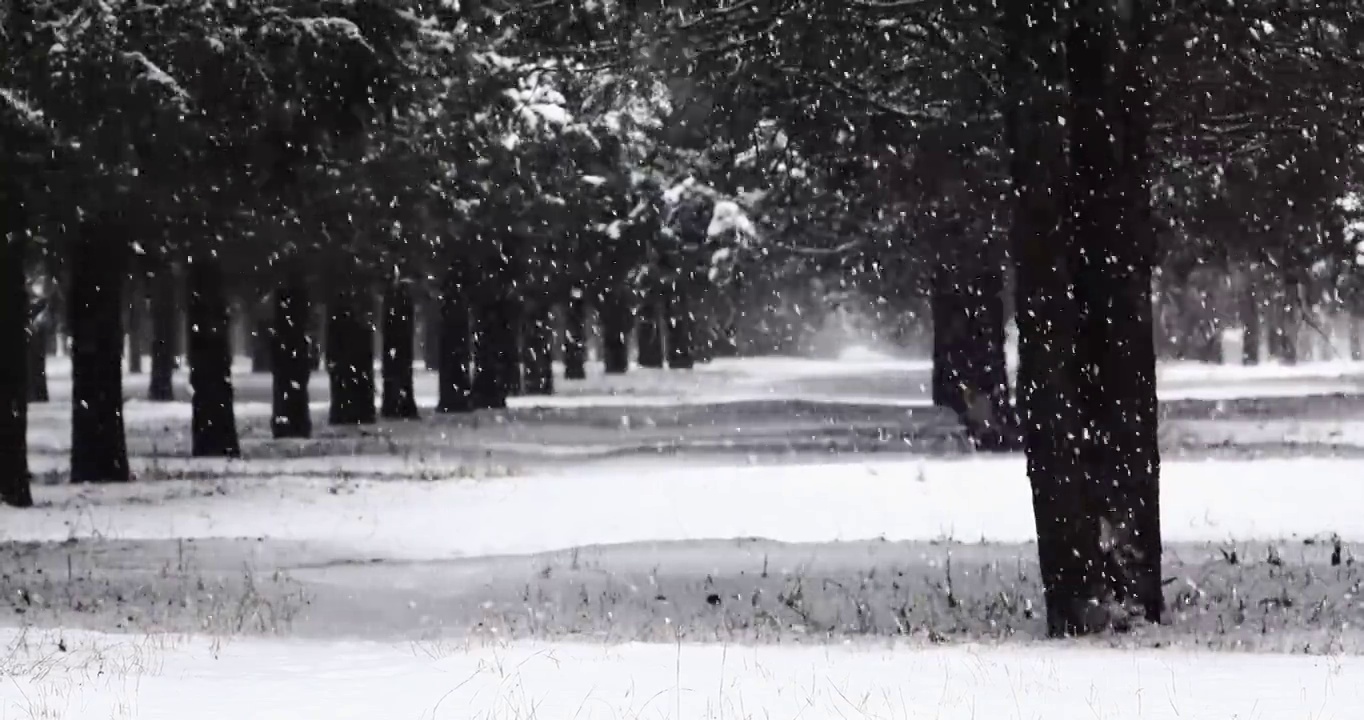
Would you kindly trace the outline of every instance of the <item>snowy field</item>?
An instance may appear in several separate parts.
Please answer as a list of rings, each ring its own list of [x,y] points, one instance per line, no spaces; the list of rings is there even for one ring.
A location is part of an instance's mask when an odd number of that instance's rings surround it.
[[[277,443],[267,437],[269,377],[237,373],[244,461],[187,459],[189,404],[139,401],[146,377],[128,378],[129,445],[140,482],[115,488],[62,485],[69,446],[67,370],[58,360],[52,367],[53,403],[34,407],[30,439],[39,507],[0,515],[0,718],[768,718],[1358,718],[1364,709],[1364,512],[1364,363],[1328,363],[1248,368],[1171,365],[1160,368],[1165,459],[1162,500],[1170,622],[1121,637],[1066,643],[1043,642],[1029,493],[1022,458],[968,453],[953,420],[927,406],[928,364],[860,354],[836,362],[780,358],[722,361],[691,372],[641,371],[562,384],[556,397],[515,399],[507,412],[321,431],[311,442]],[[419,372],[417,393],[429,408],[435,379]],[[313,379],[319,422],[325,410],[325,377]]]

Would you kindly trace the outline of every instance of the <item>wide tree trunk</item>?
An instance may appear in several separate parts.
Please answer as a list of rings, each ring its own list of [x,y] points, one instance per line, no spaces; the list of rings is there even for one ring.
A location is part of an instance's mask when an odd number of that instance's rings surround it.
[[[347,289],[334,293],[329,309],[326,333],[326,361],[330,390],[329,422],[334,425],[363,425],[377,422],[375,400],[373,326],[366,308],[370,296],[364,291]]]
[[[523,356],[522,363],[525,369],[524,389],[526,395],[550,395],[554,393],[553,348],[555,337],[552,313],[549,304],[542,302],[526,314],[526,320],[522,335],[523,339]]]
[[[655,293],[650,292],[645,295],[638,314],[638,323],[636,331],[637,351],[637,364],[644,368],[663,368],[665,360],[664,330],[663,313]]]
[[[588,313],[588,306],[585,298],[578,294],[573,296],[564,304],[565,324],[563,355],[565,370],[565,378],[571,380],[582,380],[586,378]]]
[[[666,314],[667,354],[668,366],[673,369],[690,369],[694,366],[695,320],[692,294],[693,284],[690,278],[678,276],[670,286],[666,301]]]
[[[122,358],[124,339],[121,310],[129,247],[126,227],[120,222],[95,215],[80,221],[70,263],[69,307],[72,356],[72,426],[71,483],[130,481],[123,412]]]
[[[146,304],[146,296],[144,290],[144,280],[141,272],[133,272],[130,276],[127,289],[127,365],[129,374],[136,375],[142,374],[144,370],[143,356],[146,348],[146,341],[144,327],[144,315]]]
[[[234,395],[231,375],[232,353],[230,337],[230,316],[221,261],[212,252],[204,251],[196,254],[186,266],[186,278],[189,380],[191,392],[191,454],[195,457],[240,457],[240,446],[235,422]]]
[[[274,316],[271,332],[274,354],[271,362],[272,380],[272,410],[271,429],[274,438],[310,438],[312,429],[308,390],[312,369],[310,334],[309,329],[312,325],[312,312],[306,278],[298,270],[291,270],[274,294]]]
[[[519,313],[515,303],[506,296],[505,286],[500,283],[487,283],[479,291],[475,310],[476,320],[474,342],[475,356],[472,396],[473,406],[477,409],[504,409],[507,405],[507,398],[519,392],[521,376],[517,327]]]
[[[33,504],[30,486],[31,480],[27,460],[27,414],[29,371],[29,291],[25,271],[28,237],[27,216],[17,190],[7,178],[0,178],[0,227],[3,232],[0,242],[0,503],[18,507],[27,507]]]
[[[442,285],[438,326],[438,401],[436,412],[441,413],[465,413],[474,409],[472,394],[473,332],[468,289],[465,280],[467,274],[463,267],[456,265],[447,270]]]
[[[173,265],[166,263],[157,269],[152,279],[150,303],[151,327],[151,366],[149,376],[148,399],[155,402],[169,402],[174,400],[174,388],[173,384],[178,354],[179,319],[175,270]]]
[[[383,417],[397,419],[414,419],[419,417],[414,388],[415,337],[415,309],[409,284],[395,280],[388,286],[384,301],[382,373],[383,386],[382,390],[381,413]]]
[[[598,321],[600,325],[603,364],[606,374],[625,374],[629,368],[629,344],[632,322],[631,304],[628,290],[613,287],[603,291],[598,304]]]

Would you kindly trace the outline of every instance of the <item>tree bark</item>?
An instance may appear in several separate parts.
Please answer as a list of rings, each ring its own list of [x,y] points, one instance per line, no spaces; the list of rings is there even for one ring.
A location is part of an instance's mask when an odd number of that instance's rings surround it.
[[[465,283],[466,273],[462,266],[454,265],[445,273],[440,301],[439,333],[438,400],[436,411],[440,413],[464,413],[474,410],[472,394],[472,339],[473,332],[468,291]]]
[[[152,289],[150,301],[151,327],[151,365],[149,377],[148,398],[154,402],[170,402],[174,400],[174,373],[176,368],[178,352],[178,308],[175,269],[169,262],[157,269],[152,279]]]
[[[604,291],[598,305],[598,314],[601,327],[603,364],[607,374],[625,374],[629,368],[629,338],[631,330],[632,318],[628,291],[613,287]]]
[[[130,275],[127,293],[127,363],[129,375],[142,375],[144,368],[143,355],[145,351],[146,343],[143,318],[146,300],[143,288],[144,284],[139,272],[135,272]]]
[[[0,178],[0,221],[3,225],[3,236],[0,240],[0,365],[0,502],[19,508],[33,505],[27,446],[27,415],[29,372],[28,364],[31,341],[29,333],[29,290],[25,270],[28,241],[27,212],[18,190],[8,178]]]
[[[933,340],[932,396],[935,405],[950,409],[958,415],[977,448],[992,450],[1017,450],[1020,445],[1009,387],[1005,343],[1004,283],[1002,269],[994,267],[988,247],[981,247],[985,267],[960,267],[960,259],[949,259],[941,263],[935,272],[932,298]]]
[[[419,417],[414,387],[415,337],[415,309],[409,285],[396,279],[388,287],[384,303],[384,315],[383,336],[384,349],[381,361],[383,377],[383,389],[381,405],[382,417],[394,419],[415,419]]]
[[[438,372],[440,367],[441,307],[440,299],[428,297],[423,300],[421,318],[422,356],[425,369],[430,372]]]
[[[574,295],[564,304],[565,318],[565,328],[563,353],[566,379],[575,380],[582,380],[586,378],[587,345],[586,341],[587,325],[587,302],[581,295]]]
[[[674,280],[667,298],[667,319],[666,323],[668,366],[672,369],[690,369],[694,366],[695,322],[692,292],[693,280],[683,274]]]
[[[655,292],[647,292],[638,314],[638,323],[636,332],[637,350],[637,363],[640,367],[657,369],[664,366],[665,354],[662,313]]]
[[[121,310],[129,244],[126,229],[121,222],[95,215],[80,221],[71,260],[70,286],[68,290],[72,355],[72,428],[71,483],[128,482],[130,478],[123,414],[122,357],[124,338]]]
[[[364,306],[368,297],[364,291],[349,289],[334,293],[329,310],[326,334],[326,360],[330,389],[329,422],[334,425],[363,425],[377,422],[375,402],[373,327]]]
[[[256,374],[266,374],[272,372],[271,363],[273,359],[274,342],[271,336],[272,330],[271,321],[263,304],[259,303],[251,303],[247,305],[255,310],[250,336],[251,346],[251,373]]]
[[[500,283],[487,282],[480,288],[476,307],[477,319],[474,339],[475,355],[472,401],[475,409],[504,409],[507,405],[507,399],[519,391],[521,376],[517,337],[518,312],[514,302],[505,295],[505,286]]]
[[[48,349],[52,342],[54,319],[49,295],[45,290],[29,294],[28,325],[29,338],[27,345],[28,353],[27,380],[27,398],[29,403],[46,403],[50,398],[46,368]]]
[[[1261,304],[1257,286],[1257,273],[1247,273],[1241,293],[1242,349],[1242,364],[1247,365],[1257,365],[1260,361],[1262,338]]]
[[[552,314],[548,303],[542,303],[534,307],[534,311],[527,313],[525,327],[523,333],[523,365],[525,369],[525,394],[530,395],[552,395],[554,391],[553,357],[554,331]]]
[[[206,250],[195,254],[186,267],[189,381],[191,390],[191,454],[195,457],[240,457],[240,446],[235,422],[234,395],[231,375],[232,355],[230,336],[230,318],[222,266],[215,252]]]
[[[311,346],[309,329],[313,321],[306,278],[296,269],[291,269],[275,293],[274,302],[274,319],[271,335],[274,355],[271,362],[272,380],[272,436],[277,439],[290,438],[310,438],[312,430],[308,388],[312,370]]]

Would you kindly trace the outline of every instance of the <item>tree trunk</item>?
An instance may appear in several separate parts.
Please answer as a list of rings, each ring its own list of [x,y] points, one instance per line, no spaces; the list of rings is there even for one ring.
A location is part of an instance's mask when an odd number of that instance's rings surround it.
[[[234,395],[231,374],[232,357],[230,335],[230,317],[221,262],[212,252],[196,253],[186,267],[189,381],[191,390],[191,454],[195,457],[240,457],[240,446],[235,422]]]
[[[438,298],[432,298],[428,296],[423,300],[421,318],[422,356],[425,369],[430,372],[438,372],[440,367],[441,304]]]
[[[581,295],[574,295],[564,304],[565,324],[563,355],[565,368],[565,379],[582,380],[586,378],[587,346],[586,342],[587,324],[587,302]]]
[[[27,413],[29,373],[28,362],[31,343],[29,332],[29,290],[25,270],[29,231],[24,204],[9,178],[0,178],[0,208],[3,236],[0,240],[0,349],[0,416],[0,502],[19,508],[33,505],[27,446]]]
[[[96,216],[81,221],[71,259],[70,286],[68,290],[72,355],[72,428],[71,483],[128,482],[130,478],[123,414],[122,359],[124,338],[121,307],[129,246],[124,225]]]
[[[54,320],[50,295],[45,286],[34,285],[40,288],[29,294],[28,325],[29,338],[27,345],[28,355],[27,378],[27,398],[29,403],[43,403],[49,401],[49,391],[46,367],[48,349],[52,342]]]
[[[507,398],[520,389],[520,370],[516,326],[518,319],[517,308],[510,298],[505,297],[505,287],[499,283],[488,283],[480,289],[476,307],[477,319],[474,339],[475,361],[472,395],[473,406],[477,409],[504,409],[507,405]]]
[[[329,422],[334,425],[363,425],[377,422],[375,402],[373,327],[364,306],[368,295],[364,290],[341,290],[334,295],[329,309],[326,333],[326,364],[329,377],[330,395]]]
[[[1242,351],[1242,364],[1247,365],[1257,365],[1260,361],[1262,339],[1261,304],[1257,286],[1257,274],[1248,272],[1241,293],[1241,318],[1243,330]]]
[[[415,336],[414,305],[409,284],[396,280],[388,288],[384,302],[383,351],[381,360],[383,377],[383,391],[381,405],[382,417],[396,419],[415,419],[419,417],[414,388]]]
[[[266,374],[272,372],[271,363],[273,359],[274,342],[271,336],[272,330],[271,321],[267,309],[263,303],[251,303],[247,305],[255,310],[250,336],[251,352],[251,373],[256,374]]]
[[[146,298],[143,288],[144,282],[140,272],[135,272],[130,275],[127,293],[127,364],[129,374],[138,375],[143,373],[143,356],[146,345],[143,317],[146,304]]]
[[[693,355],[695,339],[695,320],[692,299],[692,283],[690,277],[680,276],[675,279],[667,298],[667,319],[666,323],[668,366],[673,369],[690,369],[694,366]]]
[[[628,292],[617,288],[610,288],[603,292],[598,307],[599,322],[601,326],[603,362],[606,374],[625,374],[629,367],[629,338],[631,330],[632,318]]]
[[[472,339],[473,332],[468,292],[465,282],[466,273],[462,266],[453,266],[445,273],[440,301],[439,333],[438,400],[436,411],[440,413],[463,413],[473,411],[472,386]]]
[[[1005,342],[1004,283],[1002,269],[994,266],[993,255],[988,240],[981,242],[980,257],[970,262],[980,262],[984,267],[960,267],[956,258],[941,263],[935,273],[932,300],[933,330],[933,350],[932,391],[934,405],[951,409],[958,417],[978,448],[998,451],[1019,449],[1021,443],[1009,390]]]
[[[1301,285],[1297,278],[1290,272],[1284,281],[1282,312],[1282,322],[1277,331],[1279,339],[1279,358],[1284,364],[1293,365],[1299,361],[1299,335],[1301,331],[1303,309]]]
[[[1071,246],[1067,183],[1064,90],[1067,72],[1063,51],[1065,7],[1061,0],[1030,0],[1003,5],[1009,102],[1006,130],[1011,153],[1010,171],[1015,199],[1010,237],[1017,268],[1016,320],[1019,330],[1018,388],[1029,479],[1031,483],[1049,635],[1060,636],[1097,629],[1105,624],[1089,608],[1103,596],[1104,583],[1094,570],[1100,564],[1099,529],[1088,517],[1087,490],[1072,440],[1085,431],[1072,370],[1079,321],[1066,268]]]
[[[552,395],[554,390],[553,356],[554,334],[553,317],[548,303],[542,303],[526,315],[527,321],[523,333],[523,365],[525,369],[525,394],[530,395]]]
[[[312,369],[311,346],[309,329],[313,321],[306,278],[296,269],[292,269],[285,277],[274,298],[274,318],[271,334],[274,355],[271,362],[272,380],[272,436],[277,439],[311,437],[312,427],[308,390]]]
[[[638,323],[636,332],[637,350],[637,364],[644,368],[660,368],[664,367],[665,353],[662,314],[655,292],[647,292],[638,315]]]
[[[148,392],[148,399],[154,402],[169,402],[174,400],[174,389],[173,385],[178,353],[178,308],[175,269],[167,262],[153,276],[150,303],[151,325],[151,365]]]

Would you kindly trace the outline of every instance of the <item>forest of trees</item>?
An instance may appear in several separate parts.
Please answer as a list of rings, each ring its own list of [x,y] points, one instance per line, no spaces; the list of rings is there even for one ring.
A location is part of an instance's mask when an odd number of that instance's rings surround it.
[[[638,366],[686,369],[717,356],[800,351],[809,309],[854,296],[870,298],[891,334],[931,317],[934,402],[957,412],[981,448],[1027,451],[1052,634],[1063,635],[1122,625],[1127,613],[1161,617],[1155,357],[1222,362],[1222,330],[1242,327],[1243,362],[1297,360],[1299,328],[1322,308],[1352,316],[1364,309],[1353,231],[1364,113],[1364,3],[1204,0],[1196,2],[1016,0],[598,0],[0,0],[0,495],[7,505],[32,505],[26,448],[27,404],[47,399],[44,363],[60,336],[72,363],[72,483],[130,480],[123,421],[124,369],[145,375],[151,400],[176,400],[171,375],[182,359],[190,371],[193,455],[228,458],[241,453],[233,407],[232,355],[245,354],[274,380],[273,436],[309,438],[309,379],[318,367],[328,376],[332,425],[417,417],[412,368],[418,359],[439,374],[438,414],[504,408],[510,395],[554,392],[556,360],[568,379],[585,377],[590,335],[608,374]],[[1005,366],[1005,327],[1018,325],[1017,402]]]

